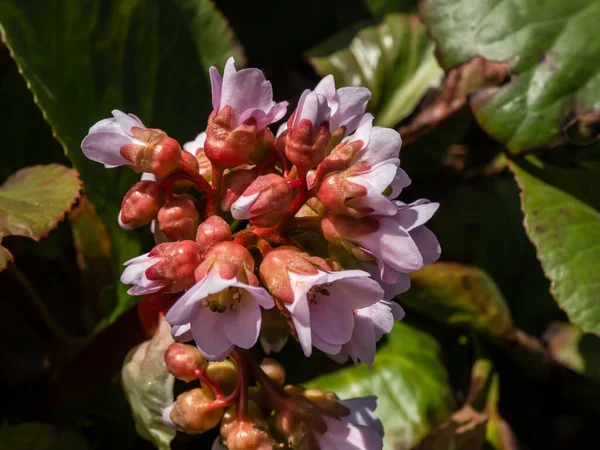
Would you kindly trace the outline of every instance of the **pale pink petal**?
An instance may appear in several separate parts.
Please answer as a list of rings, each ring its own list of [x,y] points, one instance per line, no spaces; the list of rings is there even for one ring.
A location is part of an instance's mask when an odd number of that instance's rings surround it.
[[[207,359],[211,361],[219,361],[225,359],[233,348],[233,344],[226,335],[223,329],[223,315],[227,313],[212,312],[208,307],[197,304],[193,309],[193,315],[190,323],[194,340],[201,354]]]
[[[209,70],[212,92],[212,104],[214,112],[218,112],[221,98],[222,86],[223,79],[222,79],[221,75],[216,67],[212,66]]]
[[[123,135],[115,133],[95,132],[92,134],[88,134],[83,140],[81,144],[82,151],[88,159],[105,164],[106,168],[132,164],[120,154],[120,148],[131,143],[130,139]]]
[[[430,220],[439,207],[439,203],[431,202],[425,199],[422,199],[410,204],[398,206],[397,213],[395,219],[401,227],[410,232],[414,229],[423,225]]]
[[[173,338],[177,341],[181,342],[185,342],[193,340],[193,336],[191,330],[191,326],[189,323],[182,325],[177,325],[173,326],[171,331]]]
[[[242,288],[251,296],[253,301],[257,302],[262,308],[266,309],[270,309],[274,307],[275,303],[272,297],[267,290],[261,287],[256,287],[247,285],[242,283],[237,282],[232,285],[237,287]]]
[[[313,334],[319,336],[322,340],[332,344],[341,345],[349,341],[352,334],[352,330],[354,325],[354,318],[352,309],[345,300],[344,296],[339,294],[335,284],[326,289],[330,292],[330,296],[318,295],[315,300],[316,304],[310,305],[311,323]]]
[[[339,354],[343,346],[339,344],[332,344],[321,339],[318,334],[313,331],[312,340],[312,345],[322,351],[328,354],[332,354],[334,355]]]
[[[206,140],[206,132],[200,132],[202,133],[198,134],[194,140],[186,143],[183,145],[183,149],[187,152],[195,156],[198,149],[203,147]]]
[[[403,169],[398,168],[397,172],[390,186],[392,191],[387,197],[391,199],[398,197],[404,188],[411,184],[411,180]]]
[[[371,93],[367,88],[361,87],[344,87],[337,90],[339,102],[339,106],[332,117],[331,126],[332,131],[341,126],[346,126],[346,136],[356,130],[365,112],[367,103],[372,98]]]
[[[278,137],[286,131],[287,131],[288,127],[287,122],[283,122],[285,123],[281,124],[277,131],[276,136],[277,137]]]
[[[174,429],[178,429],[177,425],[171,420],[170,415],[172,410],[176,403],[172,403],[172,404],[165,408],[162,413],[162,423],[169,428]]]
[[[247,349],[251,348],[257,342],[261,324],[261,317],[260,306],[249,292],[245,291],[242,295],[239,304],[232,310],[228,310],[222,313],[222,320],[223,330],[229,341],[239,347]]]
[[[367,190],[366,195],[352,199],[346,202],[347,205],[359,211],[366,211],[373,215],[380,215],[393,216],[398,212],[398,208],[382,193],[389,187],[398,171],[398,166],[399,160],[394,159],[376,164],[369,170],[358,175],[348,177],[347,180],[362,186]]]
[[[381,450],[383,447],[383,440],[376,430],[372,428],[354,425],[330,417],[324,416],[323,417],[328,429],[325,434],[314,433],[321,450]]]
[[[246,196],[242,195],[231,205],[231,213],[234,219],[239,220],[247,220],[255,216],[250,212],[252,206],[260,195],[260,192],[257,192]]]
[[[393,283],[382,281],[380,270],[376,264],[368,263],[363,263],[362,268],[370,274],[374,281],[378,282],[384,291],[383,299],[389,300],[406,291],[410,288],[410,278],[406,273],[396,272],[397,275]]]
[[[367,272],[359,270],[346,270],[332,273],[329,275],[337,274],[338,281],[331,286],[331,290],[337,296],[343,297],[345,302],[350,309],[359,309],[367,307],[382,299],[384,291],[378,283],[369,277]]]
[[[329,103],[333,103],[337,102],[337,93],[335,87],[335,83],[333,75],[329,74],[320,81],[315,88],[314,92],[324,95]]]
[[[296,298],[292,304],[286,304],[286,308],[290,311],[291,316],[296,332],[298,340],[306,357],[310,356],[312,352],[312,340],[310,324],[310,315],[307,297],[305,295],[304,298]]]
[[[342,142],[351,142],[360,140],[363,142],[362,151],[363,153],[365,147],[368,145],[371,134],[373,127],[373,122],[374,118],[372,114],[366,113],[361,119],[355,132],[351,135],[345,138],[344,138]]]
[[[421,226],[411,231],[411,236],[418,247],[423,259],[425,265],[430,264],[438,260],[441,254],[441,248],[437,239],[433,232],[424,226]]]
[[[375,126],[372,128],[367,146],[356,155],[355,161],[368,164],[373,165],[379,162],[394,158],[399,158],[402,141],[398,132],[392,129]]]
[[[313,127],[319,126],[322,123],[329,120],[330,114],[330,109],[328,105],[327,99],[324,95],[314,92],[308,91],[304,91],[300,99],[294,118],[292,126],[294,129],[299,125],[302,120],[307,119],[312,123]]]
[[[118,217],[118,223],[121,228],[125,230],[130,230],[134,228],[133,226],[126,224],[122,221],[122,211],[120,211]]]
[[[155,175],[151,173],[144,172],[141,177],[141,181],[157,181],[157,179]]]
[[[229,74],[225,73],[224,77],[219,108],[220,110],[226,106],[231,106],[236,113],[240,115],[246,111],[252,109],[259,109],[265,112],[269,111],[274,105],[272,88],[271,83],[266,80],[262,71],[253,67],[248,69],[243,69],[237,72]]]
[[[156,257],[149,257],[148,253],[132,259],[124,263],[126,267],[119,280],[124,284],[130,285],[134,286],[127,291],[131,295],[143,295],[156,292],[162,289],[167,284],[151,280],[146,277],[145,273],[147,269],[157,263],[161,259]]]
[[[132,114],[126,114],[118,110],[113,110],[112,113],[116,121],[119,126],[127,136],[133,138],[131,130],[134,127],[141,128],[145,128],[144,124],[140,121],[138,117]]]
[[[356,311],[354,328],[351,340],[345,346],[345,348],[356,365],[360,361],[366,364],[371,364],[373,363],[376,351],[376,340],[373,321],[369,315],[365,313],[364,309],[371,309],[376,305]]]
[[[385,436],[381,421],[376,416],[374,411],[375,411],[377,404],[377,396],[366,396],[368,397],[353,398],[341,401],[343,405],[350,409],[351,413],[350,416],[345,417],[341,420],[354,424],[369,427],[375,429],[381,437]]]
[[[340,352],[336,354],[328,353],[328,356],[334,361],[340,364],[341,364],[345,363],[348,359],[349,358],[349,354],[348,352],[343,345],[340,351]]]

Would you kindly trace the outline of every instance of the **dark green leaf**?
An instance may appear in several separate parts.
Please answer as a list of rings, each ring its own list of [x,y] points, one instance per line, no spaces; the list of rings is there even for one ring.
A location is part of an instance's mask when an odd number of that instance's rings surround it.
[[[120,274],[123,261],[142,253],[140,239],[133,233],[120,230],[116,220],[123,195],[139,176],[126,169],[107,169],[86,159],[80,149],[80,143],[91,125],[110,114],[110,110],[116,108],[138,115],[147,126],[162,128],[178,140],[189,140],[202,130],[211,107],[208,77],[208,65],[222,66],[228,54],[239,54],[225,21],[210,0],[92,0],[88,1],[64,0],[41,1],[0,0],[0,27],[3,37],[45,117],[84,181],[85,191],[106,224],[112,241],[115,282]],[[118,296],[105,323],[111,322],[136,301],[125,293],[125,286],[118,286]]]
[[[336,86],[364,86],[370,89],[373,95],[369,108],[376,116],[375,122],[382,126],[394,126],[411,113],[429,88],[439,83],[443,75],[443,71],[438,65],[433,54],[433,44],[427,35],[426,29],[415,15],[388,14],[379,25],[363,28],[359,30],[347,30],[335,36],[308,52],[308,58],[320,75],[333,74],[336,80]]]
[[[79,196],[81,182],[76,171],[57,164],[51,164],[46,166],[36,166],[23,169],[8,178],[0,188],[0,242],[3,237],[14,235],[28,237],[37,241],[54,229]],[[0,271],[5,269],[12,256],[5,248],[0,246]]]
[[[600,187],[600,169],[583,165],[571,167],[559,166],[532,155],[513,161],[511,167],[522,190],[522,207],[525,214],[525,226],[528,234],[537,249],[537,254],[546,275],[551,281],[551,292],[561,308],[565,311],[572,322],[586,332],[600,333],[600,305],[597,294],[600,281],[600,198],[598,194]]]
[[[398,297],[399,302],[439,322],[469,326],[483,333],[500,336],[512,328],[512,321],[509,310],[499,289],[489,275],[477,267],[451,263],[438,262],[411,274],[411,289],[406,293]]]
[[[171,327],[163,317],[153,338],[132,349],[126,358],[121,372],[124,390],[131,407],[137,430],[140,435],[154,444],[161,450],[169,450],[171,440],[175,437],[176,431],[165,426],[162,420],[162,410],[174,402],[174,395],[173,390],[175,378],[168,372],[164,358],[164,353],[168,346],[174,342],[171,336]]]
[[[84,438],[75,432],[70,430],[62,430],[47,424],[31,422],[32,423],[24,423],[14,426],[10,426],[5,422],[0,428],[0,450],[86,450],[91,448]]]
[[[533,0],[517,4],[510,0],[424,0],[421,4],[422,17],[431,34],[438,44],[441,64],[447,69],[464,63],[478,55],[490,60],[507,61],[513,74],[509,83],[501,87],[482,90],[473,97],[472,106],[478,121],[491,135],[502,142],[514,153],[555,144],[564,140],[562,129],[569,121],[591,117],[589,113],[600,109],[600,42],[596,37],[596,29],[600,12],[600,3],[596,0]]]
[[[377,416],[382,420],[384,426],[386,448],[410,448],[419,442],[430,430],[448,417],[454,406],[446,371],[440,360],[440,346],[431,336],[403,323],[397,323],[384,346],[380,349],[372,366],[363,365],[344,369],[318,378],[308,383],[307,387],[329,391],[333,391],[343,399],[347,398],[374,395],[378,396]]]

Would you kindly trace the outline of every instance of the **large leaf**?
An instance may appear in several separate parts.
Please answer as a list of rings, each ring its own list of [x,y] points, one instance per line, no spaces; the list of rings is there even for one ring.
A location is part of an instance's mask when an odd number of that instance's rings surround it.
[[[372,366],[363,365],[344,369],[318,378],[308,383],[307,387],[333,391],[342,398],[356,397],[374,395],[378,396],[377,416],[382,420],[385,431],[385,444],[387,449],[409,449],[419,442],[430,430],[448,417],[454,406],[446,371],[440,360],[440,346],[431,336],[404,323],[397,323],[384,346],[380,349]]]
[[[421,4],[421,14],[433,38],[437,41],[441,63],[446,69],[462,64],[479,55],[491,60],[508,61],[513,73],[510,82],[502,87],[482,90],[472,98],[472,105],[478,121],[492,136],[506,144],[514,154],[537,147],[552,145],[565,140],[561,130],[570,120],[597,120],[600,116],[592,114],[600,109],[600,42],[596,37],[596,29],[600,12],[600,3],[596,0],[533,0],[522,2],[510,0],[424,0]]]
[[[168,372],[164,358],[164,352],[173,341],[170,326],[163,317],[158,329],[153,338],[132,349],[126,358],[121,372],[123,385],[128,400],[130,404],[138,433],[153,443],[161,450],[170,450],[170,442],[175,437],[176,431],[165,426],[162,420],[162,411],[174,401],[173,389],[175,378]]]
[[[370,110],[375,113],[377,124],[383,126],[394,126],[411,113],[429,88],[440,83],[443,73],[433,54],[433,44],[427,35],[425,28],[415,15],[388,14],[379,25],[362,28],[357,33],[355,29],[344,31],[308,52],[309,59],[319,74],[324,75],[331,73],[335,76],[337,86],[365,86],[371,90],[373,97],[369,105]]]
[[[128,170],[108,169],[86,159],[80,149],[80,142],[92,124],[109,115],[111,109],[118,108],[138,115],[146,125],[161,128],[180,140],[193,138],[203,127],[211,107],[208,78],[208,65],[222,66],[229,53],[238,53],[225,21],[210,0],[88,0],[33,0],[25,2],[18,0],[0,0],[0,27],[3,37],[45,117],[84,181],[86,192],[107,226],[113,244],[114,280],[118,279],[124,261],[143,252],[135,233],[126,233],[118,227],[116,220],[123,194],[139,177]],[[120,285],[118,297],[106,322],[110,322],[136,301],[125,293],[126,289]]]
[[[477,267],[451,263],[438,262],[412,274],[411,275],[411,289],[406,293],[398,297],[399,302],[440,322],[471,327],[483,333],[500,336],[512,328],[512,321],[509,310],[499,289],[489,275]]]
[[[86,450],[91,448],[84,438],[72,430],[61,430],[51,425],[34,422],[24,423],[14,426],[10,426],[4,422],[0,427],[0,450]]]
[[[23,236],[38,240],[45,236],[53,229],[69,210],[79,196],[81,185],[77,172],[66,167],[56,164],[52,164],[45,166],[38,166],[22,169],[7,179],[0,189],[0,243],[3,237],[12,235]],[[6,248],[0,246],[0,271],[5,269],[12,256]]]
[[[566,312],[571,322],[587,332],[600,333],[600,304],[597,293],[600,282],[600,198],[598,194],[600,187],[600,170],[591,166],[566,167],[553,164],[533,155],[529,155],[511,163],[511,167],[522,190],[522,207],[525,214],[524,222],[528,235],[536,247],[538,256],[546,275],[551,281],[551,292],[561,308]]]

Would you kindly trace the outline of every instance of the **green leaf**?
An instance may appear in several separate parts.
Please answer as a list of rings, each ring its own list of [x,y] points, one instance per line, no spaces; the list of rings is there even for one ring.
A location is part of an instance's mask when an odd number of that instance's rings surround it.
[[[62,430],[48,424],[32,422],[30,423],[22,423],[13,427],[4,422],[0,428],[0,450],[87,450],[91,448],[84,438],[72,430]]]
[[[171,334],[171,327],[162,316],[157,332],[152,339],[144,342],[130,351],[126,358],[121,372],[123,385],[126,396],[130,404],[138,433],[144,438],[150,441],[161,450],[170,450],[170,442],[175,437],[176,431],[165,426],[162,420],[162,410],[174,402],[174,395],[173,390],[175,378],[168,372],[164,358],[164,352],[173,341]]]
[[[80,143],[91,125],[110,114],[116,108],[138,115],[146,125],[163,129],[172,136],[185,142],[202,130],[211,107],[207,66],[214,64],[221,68],[227,56],[240,54],[224,19],[210,0],[91,0],[87,1],[61,0],[43,1],[0,0],[0,30],[9,49],[46,119],[85,183],[84,189],[108,228],[113,250],[113,278],[117,284],[123,262],[143,252],[137,233],[121,230],[116,221],[123,196],[128,189],[140,177],[131,171],[119,168],[107,170],[100,164],[87,160],[80,149]],[[109,324],[136,301],[126,294],[126,287],[118,285],[118,296],[105,322]]]
[[[557,362],[584,376],[598,380],[600,380],[600,338],[592,334],[586,334],[576,327],[567,323],[561,322],[555,322],[550,324],[544,335],[545,340],[548,342],[548,350],[552,358]]]
[[[411,274],[411,289],[397,298],[399,302],[433,319],[442,323],[465,325],[484,333],[496,336],[501,336],[513,327],[510,312],[499,289],[493,280],[486,272],[476,267],[452,263],[438,262]]]
[[[369,11],[374,15],[381,15],[394,12],[413,12],[416,8],[416,0],[363,0],[363,2]]]
[[[385,431],[385,449],[410,448],[416,444],[434,427],[445,420],[454,408],[454,404],[446,371],[440,360],[441,347],[431,336],[404,323],[400,322],[395,325],[386,342],[377,354],[374,364],[370,366],[362,365],[343,369],[320,377],[308,383],[305,387],[333,391],[343,399],[363,396],[374,395],[378,397],[377,415],[382,421]]]
[[[8,178],[0,188],[0,243],[3,237],[14,235],[28,237],[37,241],[54,229],[68,211],[79,196],[81,182],[76,171],[57,164],[52,164],[44,166],[36,166],[23,169]],[[0,271],[5,269],[12,256],[8,250],[0,245]]]
[[[515,153],[564,141],[562,130],[568,121],[590,118],[589,113],[600,109],[600,41],[595,37],[600,8],[598,0],[535,0],[519,3],[518,8],[512,0],[423,0],[420,9],[424,22],[438,45],[441,65],[447,69],[462,64],[479,55],[491,60],[504,61],[511,66],[512,76],[509,83],[501,87],[482,90],[473,97],[471,104],[481,126]]]
[[[569,167],[553,164],[533,155],[528,155],[512,162],[510,166],[522,191],[522,207],[525,214],[524,222],[527,233],[537,250],[537,254],[546,275],[551,281],[551,292],[561,308],[567,313],[570,321],[586,332],[600,333],[600,305],[597,294],[600,283],[600,198],[598,194],[600,187],[600,169],[582,165]]]
[[[433,44],[427,35],[426,30],[416,15],[388,14],[379,25],[363,28],[358,31],[350,29],[334,36],[322,44],[308,52],[307,56],[320,75],[333,74],[336,80],[336,86],[365,86],[371,90],[373,97],[369,105],[370,111],[375,113],[375,123],[382,126],[394,126],[412,112],[429,88],[438,84],[444,74],[433,54]]]

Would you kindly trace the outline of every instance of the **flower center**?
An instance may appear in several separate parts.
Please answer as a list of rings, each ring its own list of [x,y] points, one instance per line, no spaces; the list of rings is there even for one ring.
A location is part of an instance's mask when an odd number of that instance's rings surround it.
[[[203,300],[202,304],[212,310],[210,311],[222,313],[228,310],[234,310],[241,301],[242,297],[242,289],[235,287],[230,287],[214,294],[209,295]]]
[[[317,303],[317,297],[320,295],[327,297],[331,295],[329,289],[333,283],[325,283],[325,284],[313,286],[307,294],[307,297],[309,304],[316,305]]]

